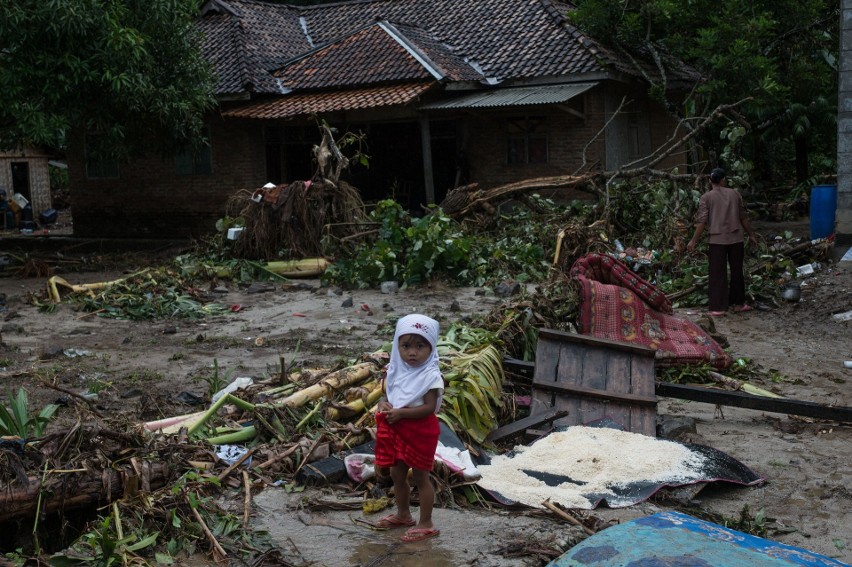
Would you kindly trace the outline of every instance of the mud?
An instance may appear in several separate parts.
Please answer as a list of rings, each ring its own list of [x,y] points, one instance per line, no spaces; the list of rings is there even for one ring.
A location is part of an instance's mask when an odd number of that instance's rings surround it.
[[[337,292],[310,280],[255,293],[231,285],[220,301],[237,307],[231,314],[195,321],[130,322],[96,318],[63,305],[49,314],[24,303],[27,294],[42,289],[45,280],[2,278],[0,292],[6,294],[0,363],[4,389],[27,385],[36,404],[61,398],[58,392],[37,387],[36,377],[52,376],[65,388],[96,395],[100,411],[126,414],[139,421],[195,411],[177,399],[181,391],[204,396],[216,362],[222,375],[263,379],[278,372],[282,362],[319,367],[333,366],[377,349],[391,338],[394,318],[410,312],[425,312],[447,325],[458,320],[474,321],[502,303],[490,290],[435,285],[386,295],[377,290]],[[709,445],[729,454],[768,479],[761,487],[709,486],[681,511],[708,511],[736,519],[746,504],[751,512],[764,511],[768,538],[852,563],[852,425],[669,399],[663,399],[657,411],[661,416],[686,416],[695,419],[697,430],[685,439]],[[440,506],[434,516],[442,532],[439,538],[401,546],[396,531],[374,531],[352,521],[361,512],[310,512],[298,507],[305,494],[288,494],[283,488],[267,487],[254,500],[254,526],[266,529],[278,544],[311,565],[448,565],[506,566],[537,564],[534,559],[504,557],[495,552],[516,541],[568,547],[582,537],[580,530],[556,519],[496,508],[491,511]],[[852,369],[843,368],[843,360],[852,360],[850,322],[836,322],[831,314],[852,310],[852,263],[832,264],[804,281],[801,301],[758,311],[716,318],[717,330],[730,340],[730,353],[778,371],[778,381],[756,384],[793,399],[852,407]],[[627,509],[594,511],[603,519],[623,521],[665,509],[672,504],[650,501]],[[106,281],[121,273],[100,271],[65,275],[71,283]],[[696,320],[703,314],[695,309],[678,309],[679,315]],[[234,496],[234,506],[241,506],[241,496]]]

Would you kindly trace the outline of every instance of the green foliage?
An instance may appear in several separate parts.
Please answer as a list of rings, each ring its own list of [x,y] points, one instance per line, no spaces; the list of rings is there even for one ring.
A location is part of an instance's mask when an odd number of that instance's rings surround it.
[[[98,147],[87,148],[101,154],[117,157],[144,150],[156,139],[164,152],[201,143],[202,114],[213,107],[213,74],[200,52],[200,33],[194,23],[198,5],[194,0],[172,0],[165,2],[126,2],[119,0],[0,0],[0,37],[2,41],[3,64],[0,70],[0,140],[8,146],[24,143],[61,147],[72,130],[98,133]]]
[[[497,424],[496,410],[502,406],[502,389],[503,379],[502,356],[496,345],[496,337],[488,331],[464,326],[453,326],[439,339],[437,347],[447,385],[444,391],[442,408],[438,417],[459,434],[466,436],[481,444]]]
[[[331,282],[344,283],[364,288],[376,286],[383,281],[393,280],[409,284],[427,282],[436,272],[454,276],[467,265],[471,239],[463,234],[458,224],[436,208],[430,214],[418,219],[411,219],[399,204],[392,200],[382,200],[370,214],[371,220],[379,225],[377,236],[371,247],[362,247],[354,257],[341,259],[325,273],[324,279]]]
[[[133,533],[124,537],[120,537],[110,517],[106,516],[100,520],[92,530],[83,534],[71,548],[63,552],[55,554],[49,560],[50,566],[67,567],[85,565],[103,567],[126,564],[129,555],[155,545],[160,533],[142,534]]]
[[[612,220],[622,234],[642,234],[642,239],[635,244],[649,248],[668,248],[675,233],[685,225],[690,225],[698,206],[700,194],[694,187],[663,180],[655,180],[641,185],[621,184],[614,186],[611,191]]]
[[[25,439],[42,436],[47,425],[60,406],[53,404],[49,404],[43,408],[35,415],[30,414],[28,396],[25,388],[20,388],[14,397],[11,392],[7,392],[9,407],[0,404],[0,436],[15,436]]]
[[[460,285],[482,286],[487,283],[507,279],[522,281],[540,281],[546,277],[554,251],[555,237],[562,223],[586,212],[586,207],[574,205],[558,207],[549,201],[533,197],[546,214],[534,213],[524,208],[501,214],[487,231],[480,226],[463,226],[444,214],[440,208],[434,207],[425,217],[412,219],[400,205],[392,200],[381,201],[371,213],[370,219],[379,226],[375,239],[352,255],[340,258],[324,275],[324,281],[363,288],[373,287],[384,281],[396,281],[405,284],[424,283],[436,277],[447,278]]]
[[[703,79],[685,102],[673,96],[667,107],[682,118],[701,117],[718,105],[746,101],[738,107],[737,125],[749,124],[749,130],[737,143],[718,135],[725,125],[711,128],[699,143],[727,169],[742,169],[727,158],[732,157],[754,165],[747,169],[755,174],[752,181],[758,189],[795,177],[800,182],[810,174],[824,175],[835,172],[836,134],[832,124],[836,116],[839,6],[835,0],[758,0],[744,4],[739,0],[652,0],[645,2],[615,2],[611,0],[580,0],[570,18],[593,37],[635,57],[650,60],[652,53],[665,70],[664,74],[645,74],[652,82],[649,91],[664,97],[683,61],[701,73]]]
[[[70,295],[68,301],[80,305],[85,311],[96,312],[101,316],[118,319],[143,320],[170,318],[197,319],[209,315],[227,313],[227,307],[214,303],[208,303],[189,278],[177,274],[172,270],[162,268],[155,271],[146,270],[113,284],[96,294],[90,295]]]

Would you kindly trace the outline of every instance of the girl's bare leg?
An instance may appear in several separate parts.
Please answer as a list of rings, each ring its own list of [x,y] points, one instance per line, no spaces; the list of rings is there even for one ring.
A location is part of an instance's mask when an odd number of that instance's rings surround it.
[[[419,521],[416,528],[433,529],[432,514],[435,496],[434,489],[430,480],[430,471],[413,469],[413,477],[418,490],[420,505]]]
[[[405,521],[411,518],[410,503],[410,490],[407,479],[408,473],[408,468],[405,464],[399,463],[390,468],[390,474],[393,481],[395,502],[397,507],[396,517],[400,520]]]

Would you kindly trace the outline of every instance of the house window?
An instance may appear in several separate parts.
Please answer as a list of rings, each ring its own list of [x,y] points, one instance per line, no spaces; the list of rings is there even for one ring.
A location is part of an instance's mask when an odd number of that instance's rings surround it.
[[[87,134],[86,139],[86,174],[89,179],[96,179],[119,178],[119,166],[117,158],[100,152],[96,149],[98,146],[98,134]]]
[[[528,118],[510,119],[508,123],[507,163],[512,164],[543,164],[548,162],[548,141],[546,132],[545,119],[541,117],[526,117]]]
[[[203,146],[195,150],[186,150],[178,153],[175,158],[176,172],[179,175],[199,175],[212,173],[212,150],[210,142],[209,128],[205,127],[202,132],[206,141]]]

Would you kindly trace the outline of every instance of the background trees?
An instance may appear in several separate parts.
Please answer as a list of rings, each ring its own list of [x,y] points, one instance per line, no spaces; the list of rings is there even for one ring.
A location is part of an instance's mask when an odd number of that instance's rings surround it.
[[[197,32],[193,24],[198,4],[193,0],[151,0],[146,2],[118,0],[0,0],[0,145],[8,149],[22,143],[61,147],[71,129],[95,134],[99,152],[120,156],[154,148],[166,152],[191,146],[201,140],[202,114],[214,105],[212,76],[200,54]]]
[[[839,4],[834,0],[578,0],[578,10],[571,15],[576,24],[620,52],[653,58],[664,71],[652,91],[662,98],[668,60],[681,60],[699,70],[705,79],[685,102],[671,103],[673,111],[687,119],[705,114],[717,105],[746,100],[735,113],[728,113],[728,122],[717,127],[702,145],[710,151],[707,159],[751,177],[751,182],[758,188],[791,181],[806,182],[811,177],[835,172],[836,148],[836,117]]]

